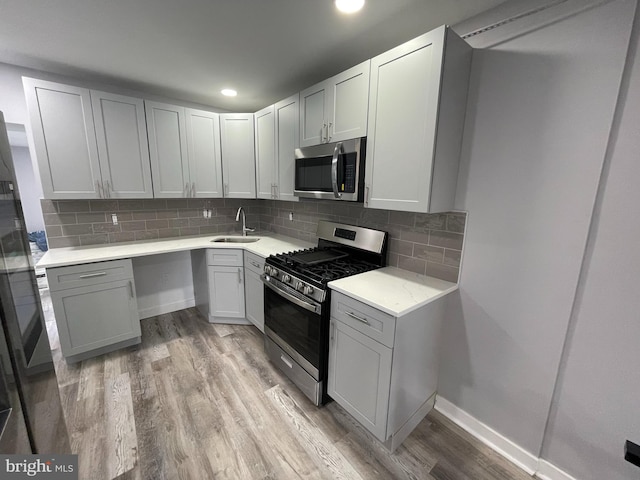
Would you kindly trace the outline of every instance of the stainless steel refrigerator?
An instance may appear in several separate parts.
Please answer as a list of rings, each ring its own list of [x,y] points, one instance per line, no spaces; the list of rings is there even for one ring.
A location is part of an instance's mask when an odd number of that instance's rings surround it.
[[[61,454],[70,453],[69,441],[62,411],[59,391],[50,348],[35,272],[30,250],[3,114],[0,112],[0,349],[0,453],[5,454]]]

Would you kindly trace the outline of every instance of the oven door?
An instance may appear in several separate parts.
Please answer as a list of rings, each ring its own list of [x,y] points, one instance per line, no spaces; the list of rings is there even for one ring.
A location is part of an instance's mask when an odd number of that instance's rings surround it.
[[[307,372],[316,380],[321,380],[320,376],[321,360],[322,305],[303,296],[291,288],[272,278],[267,280],[263,276],[264,290],[265,316],[265,334],[271,339]]]

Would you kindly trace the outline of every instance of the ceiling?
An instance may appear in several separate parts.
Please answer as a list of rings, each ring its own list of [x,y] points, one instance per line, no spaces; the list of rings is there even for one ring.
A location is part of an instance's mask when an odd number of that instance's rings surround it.
[[[255,111],[442,24],[454,24],[499,4],[505,0],[368,0],[362,12],[349,16],[336,12],[332,0],[51,0],[41,2],[30,0],[0,0],[0,62],[8,63],[136,90],[233,111]],[[219,92],[224,87],[233,87],[240,93],[234,98],[223,97]]]

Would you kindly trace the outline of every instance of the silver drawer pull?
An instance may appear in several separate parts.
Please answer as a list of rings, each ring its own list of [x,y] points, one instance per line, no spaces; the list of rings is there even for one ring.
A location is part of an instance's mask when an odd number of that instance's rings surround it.
[[[82,279],[86,278],[90,278],[103,276],[107,275],[107,272],[97,272],[99,273],[95,273],[89,274],[81,275],[78,277]]]
[[[257,263],[253,261],[250,261],[250,262],[254,267],[259,268],[260,268],[260,265]]]
[[[345,311],[345,314],[350,317],[361,322],[365,324],[370,325],[369,321],[366,319],[358,316],[351,312],[349,312]]]
[[[288,359],[283,356],[285,355],[281,355],[280,359],[290,368],[293,368],[293,364]]]

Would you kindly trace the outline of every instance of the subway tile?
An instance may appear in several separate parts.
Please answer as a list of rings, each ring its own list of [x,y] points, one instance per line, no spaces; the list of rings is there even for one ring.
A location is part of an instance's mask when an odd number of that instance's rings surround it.
[[[121,222],[121,230],[124,232],[139,231],[143,231],[146,229],[146,225],[145,221],[139,220],[141,221]]]
[[[216,225],[216,223],[212,222],[213,218],[212,216],[212,219],[208,219],[201,217],[197,218],[189,218],[188,221],[189,226],[194,227],[201,227],[205,226]],[[218,218],[218,223],[222,220]]]
[[[385,210],[371,209],[363,209],[359,217],[359,222],[363,225],[382,226],[386,227],[389,222],[389,212]]]
[[[445,249],[444,255],[444,259],[443,264],[458,268],[460,266],[461,258],[461,251],[457,250]]]
[[[115,233],[121,231],[121,223],[115,225],[112,223],[97,223],[93,225],[93,229],[94,233]]]
[[[127,242],[131,242],[135,240],[135,233],[133,232],[116,232],[114,233],[110,233],[109,236],[109,243]]]
[[[64,236],[89,235],[94,233],[94,231],[91,224],[76,224],[74,225],[68,225],[62,226],[62,232]]]
[[[418,232],[408,230],[410,231],[405,231],[401,232],[400,238],[403,240],[415,243],[429,244],[429,236],[428,232]]]
[[[90,210],[93,212],[118,212],[118,200],[92,200],[88,203],[90,203]]]
[[[177,237],[181,234],[178,228],[165,228],[163,229],[158,229],[158,237],[161,238],[166,238]]]
[[[167,199],[166,202],[166,207],[169,209],[187,209],[189,200],[187,199]]]
[[[178,218],[178,211],[176,210],[161,210],[156,212],[158,220],[159,219],[171,219]]]
[[[439,214],[416,214],[415,223],[415,229],[418,231],[439,230],[445,230],[447,215],[438,213]]]
[[[60,248],[69,247],[80,246],[80,240],[78,236],[69,236],[65,237],[56,237],[48,239],[48,246],[51,248]]]
[[[156,216],[156,212],[154,211],[133,211],[132,214],[132,220],[153,220],[157,218]]]
[[[47,238],[54,237],[63,237],[62,226],[50,225],[46,225],[45,228]]]
[[[80,241],[80,245],[84,246],[87,245],[108,244],[109,242],[108,234],[105,233],[103,234],[83,235],[79,237]]]
[[[466,213],[447,213],[446,230],[454,233],[464,233],[466,218]]]
[[[413,256],[413,243],[392,238],[389,242],[389,251],[407,256]]]
[[[160,219],[162,220],[148,220],[144,223],[146,223],[146,229],[148,230],[163,229],[168,228],[168,220],[164,219]]]
[[[64,213],[73,212],[90,212],[90,205],[88,200],[59,200],[58,203],[58,212]]]
[[[188,209],[184,210],[179,210],[178,213],[178,217],[181,218],[189,218],[201,216],[201,211],[199,211],[195,209]]]
[[[157,239],[158,237],[158,231],[156,230],[148,230],[144,231],[135,231],[135,240],[148,240]]]
[[[169,228],[177,228],[188,227],[189,225],[189,219],[187,218],[174,218],[168,220],[168,224]]]
[[[429,262],[443,263],[445,250],[443,248],[420,244],[414,244],[413,257],[425,259]]]
[[[44,218],[45,225],[64,225],[75,224],[77,223],[76,219],[76,215],[73,213],[60,214],[56,213],[48,213],[43,215],[43,220]]]
[[[462,250],[463,240],[463,235],[461,234],[442,231],[436,230],[432,230],[430,233],[429,243],[430,245],[443,247],[458,250]]]
[[[167,206],[166,205],[166,199],[144,199],[142,209],[145,210],[156,210],[154,211],[162,210],[166,210]]]
[[[57,202],[47,199],[41,199],[40,201],[42,213],[44,214],[49,213],[58,213],[57,206]]]
[[[102,212],[95,212],[91,213],[79,213],[76,215],[77,223],[81,224],[84,223],[102,223],[106,222],[106,214]]]
[[[128,221],[133,221],[132,212],[128,211],[119,211],[121,212],[117,212],[117,217],[119,222]],[[106,221],[111,221],[111,216],[109,213],[108,220]]]
[[[182,236],[192,236],[199,235],[200,231],[199,227],[180,227],[179,230],[179,235]]]
[[[118,209],[122,211],[129,211],[142,210],[144,205],[143,199],[129,199],[127,200],[118,200]]]
[[[413,227],[415,222],[415,218],[416,214],[412,212],[389,211],[389,223],[393,225],[400,225],[409,227]]]
[[[398,268],[414,272],[420,274],[425,275],[427,260],[422,259],[400,255],[398,257]]]
[[[199,232],[201,235],[212,234],[216,234],[220,232],[219,227],[216,225],[205,225],[207,226],[203,226],[199,227]]]
[[[387,265],[390,266],[397,267],[398,265],[399,255],[396,253],[390,252],[388,255]]]
[[[443,280],[456,283],[458,279],[458,268],[449,266],[438,263],[431,263],[427,262],[426,274]]]

